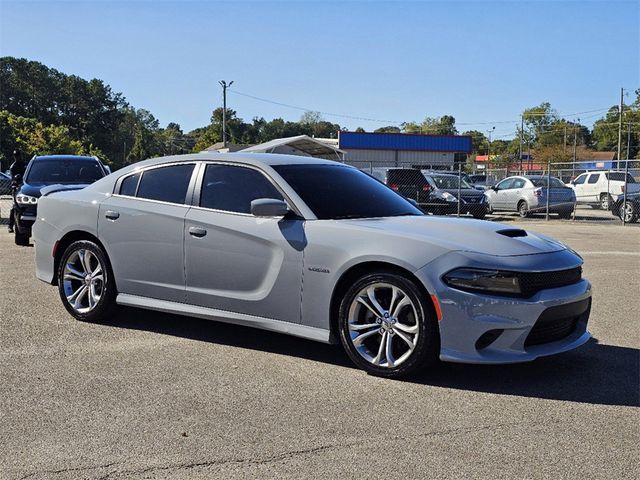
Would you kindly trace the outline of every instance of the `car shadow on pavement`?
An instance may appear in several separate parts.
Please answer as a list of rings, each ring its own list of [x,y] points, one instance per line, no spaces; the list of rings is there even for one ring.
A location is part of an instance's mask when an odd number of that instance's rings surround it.
[[[417,383],[426,386],[546,399],[607,405],[638,406],[640,402],[640,349],[600,344],[594,339],[576,350],[526,363],[506,365],[479,365],[443,363],[399,382]],[[296,357],[348,368],[356,368],[339,345],[330,345],[258,329],[200,319],[131,308],[122,308],[109,322],[109,326],[153,332],[194,340]]]
[[[600,344],[597,340],[593,339],[585,345],[573,351],[538,359],[532,362],[506,365],[479,365],[443,363],[433,372],[418,374],[412,381],[421,384],[447,388],[566,401],[607,405],[636,406],[640,405],[640,349]]]
[[[119,309],[117,314],[109,320],[108,325],[123,328],[141,330],[206,342],[302,358],[344,367],[357,368],[350,361],[339,345],[329,345],[305,339],[249,327],[184,316],[126,307]]]

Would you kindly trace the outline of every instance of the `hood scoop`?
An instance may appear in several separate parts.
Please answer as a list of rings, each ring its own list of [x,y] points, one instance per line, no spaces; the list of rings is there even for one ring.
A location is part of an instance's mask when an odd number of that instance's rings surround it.
[[[525,230],[521,229],[503,229],[505,230],[500,230],[496,231],[496,233],[512,238],[521,237],[525,237],[527,236],[527,232]]]

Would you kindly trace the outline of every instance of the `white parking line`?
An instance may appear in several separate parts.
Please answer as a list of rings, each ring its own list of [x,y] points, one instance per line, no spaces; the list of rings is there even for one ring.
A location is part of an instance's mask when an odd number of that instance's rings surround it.
[[[619,255],[636,256],[640,256],[640,252],[617,251],[582,251],[578,252],[581,255]]]

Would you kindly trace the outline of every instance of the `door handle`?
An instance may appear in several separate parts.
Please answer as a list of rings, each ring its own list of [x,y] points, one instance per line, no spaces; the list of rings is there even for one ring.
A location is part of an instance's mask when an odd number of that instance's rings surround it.
[[[114,220],[118,219],[120,215],[119,212],[110,210],[107,210],[105,213],[105,217],[110,220]]]
[[[207,234],[207,230],[203,228],[197,227],[190,227],[189,230],[189,234],[194,237],[201,238],[205,236]]]

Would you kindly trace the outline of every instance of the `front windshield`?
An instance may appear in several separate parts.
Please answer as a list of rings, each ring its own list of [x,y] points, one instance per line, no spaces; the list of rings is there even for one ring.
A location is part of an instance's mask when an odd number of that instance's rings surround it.
[[[531,181],[535,187],[547,187],[547,177],[540,177],[538,178],[530,178],[530,182]],[[566,186],[562,181],[555,177],[551,177],[550,188],[561,188]]]
[[[106,175],[98,163],[99,162],[87,160],[57,159],[44,159],[42,160],[35,160],[31,165],[25,179],[25,183],[35,185],[64,184],[90,184]]]
[[[273,167],[296,192],[313,212],[317,218],[323,220],[332,219],[385,217],[424,214],[401,196],[377,180],[357,169],[342,165],[320,164],[313,165],[277,165]]]
[[[433,181],[438,189],[458,189],[458,177],[451,175],[443,175],[439,176],[433,176],[431,177]],[[469,188],[474,188],[462,177],[460,183],[460,188],[466,189]]]

